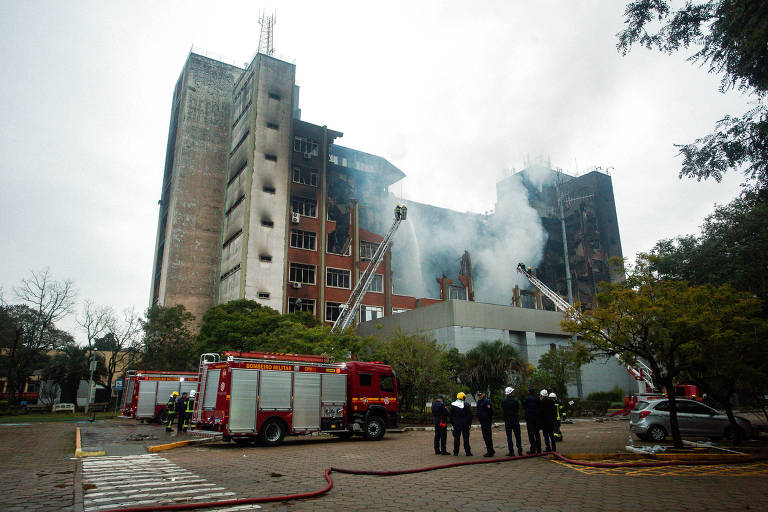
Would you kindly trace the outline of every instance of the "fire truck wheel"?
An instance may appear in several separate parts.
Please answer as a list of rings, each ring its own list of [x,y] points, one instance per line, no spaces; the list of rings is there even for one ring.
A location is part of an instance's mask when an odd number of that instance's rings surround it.
[[[273,418],[263,423],[260,435],[262,443],[266,446],[278,446],[282,441],[285,434],[285,428],[282,422],[278,418]]]
[[[365,428],[364,435],[367,440],[376,441],[380,440],[383,438],[385,431],[385,427],[384,423],[381,418],[375,416],[371,416],[366,423]]]

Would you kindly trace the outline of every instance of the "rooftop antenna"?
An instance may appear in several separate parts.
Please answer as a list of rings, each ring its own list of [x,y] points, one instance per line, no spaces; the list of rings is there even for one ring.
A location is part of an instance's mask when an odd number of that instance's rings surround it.
[[[261,27],[260,32],[260,36],[258,48],[258,53],[270,56],[274,56],[274,25],[276,22],[276,14],[274,13],[267,15],[262,11],[259,16],[259,23]]]

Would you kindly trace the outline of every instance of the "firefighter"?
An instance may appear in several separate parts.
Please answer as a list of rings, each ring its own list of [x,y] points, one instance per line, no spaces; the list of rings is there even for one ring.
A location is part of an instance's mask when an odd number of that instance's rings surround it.
[[[453,426],[454,448],[453,455],[458,456],[461,437],[463,436],[464,448],[466,456],[472,456],[471,449],[469,442],[469,436],[472,419],[471,407],[464,401],[466,396],[464,392],[459,392],[456,397],[457,399],[451,403],[450,419]]]
[[[171,433],[174,419],[175,415],[175,406],[176,400],[179,394],[178,391],[173,391],[170,395],[168,401],[166,405],[167,417],[166,431]]]
[[[560,427],[562,421],[564,417],[563,413],[563,409],[557,397],[555,392],[551,392],[548,397],[554,402],[556,415],[555,420],[553,433],[554,439],[558,442],[562,442],[563,436]]]
[[[187,392],[183,392],[181,396],[176,400],[175,408],[177,419],[177,434],[181,434],[183,432],[185,420],[186,410],[188,400],[187,396]]]
[[[524,398],[522,403],[525,414],[526,425],[528,433],[530,448],[527,454],[541,453],[541,439],[538,424],[538,418],[540,403],[539,397],[536,396],[534,388],[528,388],[529,394]]]
[[[496,453],[493,447],[492,434],[492,421],[493,409],[490,401],[483,392],[479,392],[477,396],[478,399],[476,404],[478,416],[484,441],[486,446],[486,453],[482,456],[487,457],[491,457]]]
[[[550,399],[546,389],[540,391],[541,398],[539,412],[539,427],[541,428],[544,440],[546,452],[556,451],[556,442],[554,436],[554,427],[556,415],[554,400]]]
[[[431,407],[434,421],[435,434],[434,435],[434,450],[436,455],[450,455],[446,448],[447,434],[447,429],[448,413],[444,403],[444,399],[443,395],[439,395],[435,401],[434,400]]]
[[[514,446],[512,436],[514,434],[517,445],[517,454],[522,457],[522,452],[521,433],[519,421],[519,411],[520,405],[512,387],[507,387],[505,390],[505,397],[501,402],[504,420],[508,446],[508,451],[507,456],[514,456]]]
[[[186,412],[184,420],[183,432],[187,431],[192,418],[192,415],[194,410],[196,394],[196,390],[191,390],[187,402],[185,412]]]

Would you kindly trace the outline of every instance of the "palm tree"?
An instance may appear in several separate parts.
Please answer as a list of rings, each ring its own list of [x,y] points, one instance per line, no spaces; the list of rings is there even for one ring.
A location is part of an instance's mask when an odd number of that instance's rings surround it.
[[[518,351],[511,345],[504,343],[500,340],[492,342],[482,342],[465,355],[464,367],[461,377],[462,383],[466,384],[473,390],[487,390],[489,398],[495,390],[499,390],[509,383],[512,374],[522,370],[524,362]]]

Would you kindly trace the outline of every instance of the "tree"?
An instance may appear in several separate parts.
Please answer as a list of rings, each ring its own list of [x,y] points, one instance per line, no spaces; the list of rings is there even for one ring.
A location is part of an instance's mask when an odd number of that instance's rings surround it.
[[[464,368],[461,375],[462,383],[467,384],[473,391],[487,390],[489,398],[493,396],[494,392],[501,389],[510,382],[513,373],[522,371],[523,361],[518,351],[511,345],[498,340],[493,342],[483,341],[465,354]]]
[[[133,309],[125,309],[122,315],[122,319],[118,319],[111,309],[106,325],[106,334],[100,338],[94,339],[93,349],[100,351],[110,354],[106,362],[105,386],[111,389],[114,377],[118,367],[125,367],[137,361],[140,355],[142,326],[139,318]]]
[[[603,291],[597,295],[597,308],[582,313],[572,310],[566,312],[562,326],[565,331],[576,334],[596,352],[619,355],[624,362],[632,364],[639,358],[643,359],[652,370],[654,383],[668,390],[673,390],[675,381],[687,367],[687,356],[693,348],[711,333],[708,323],[708,312],[701,306],[712,303],[707,300],[713,291],[712,287],[693,287],[682,281],[659,280],[651,271],[647,260],[640,256],[634,268],[627,270],[625,281],[617,283],[605,283]],[[676,447],[682,447],[677,417],[677,411],[674,393],[669,393],[671,433]]]
[[[88,349],[89,355],[95,350],[94,341],[98,338],[103,336],[108,331],[108,324],[114,314],[109,306],[97,306],[90,299],[83,302],[82,313],[76,319],[78,325],[80,326],[86,337],[86,345]]]
[[[141,321],[141,326],[144,334],[143,347],[144,351],[142,365],[147,370],[173,370],[180,371],[197,369],[196,359],[193,355],[193,347],[194,337],[188,326],[195,317],[182,305],[178,305],[169,307],[153,305],[146,312],[146,319]]]
[[[0,347],[2,351],[0,370],[7,380],[10,402],[17,402],[18,393],[23,390],[28,378],[33,371],[41,367],[46,358],[46,351],[56,348],[65,341],[64,333],[55,327],[55,323],[70,313],[73,306],[76,293],[71,280],[57,281],[52,278],[48,269],[40,271],[31,271],[31,277],[22,279],[19,287],[14,288],[14,294],[20,303],[15,305],[0,303],[0,326]]]
[[[391,366],[398,376],[400,384],[399,390],[402,398],[401,410],[405,411],[412,410],[417,404],[420,408],[439,391],[450,385],[450,377],[447,370],[442,364],[446,350],[432,338],[422,334],[407,335],[398,329],[380,347],[383,361]]]
[[[60,401],[64,403],[76,403],[78,389],[82,380],[89,381],[90,377],[90,366],[91,356],[87,347],[77,347],[70,336],[70,342],[51,358],[50,363],[43,369],[43,377],[47,380],[51,380],[60,387],[61,391]],[[94,372],[94,382],[101,382],[106,373],[103,356],[96,354],[97,366]]]
[[[625,55],[636,43],[650,49],[655,48],[668,54],[691,47],[698,49],[688,60],[709,65],[709,73],[722,74],[721,91],[735,88],[754,94],[756,105],[741,117],[726,116],[718,122],[713,133],[698,139],[693,143],[678,146],[684,158],[680,175],[700,179],[714,178],[718,183],[726,171],[741,170],[761,188],[768,184],[768,109],[764,101],[768,88],[768,4],[762,0],[730,0],[688,1],[682,8],[673,11],[666,0],[637,0],[628,4],[625,11],[625,29],[619,33],[618,49]],[[660,23],[658,31],[648,32],[648,25]]]
[[[574,346],[566,347],[555,347],[543,355],[539,360],[539,369],[548,372],[552,379],[552,384],[547,389],[553,390],[563,401],[567,396],[567,385],[577,383],[579,378],[581,365],[590,358],[590,353],[586,346],[580,342],[576,342]]]

